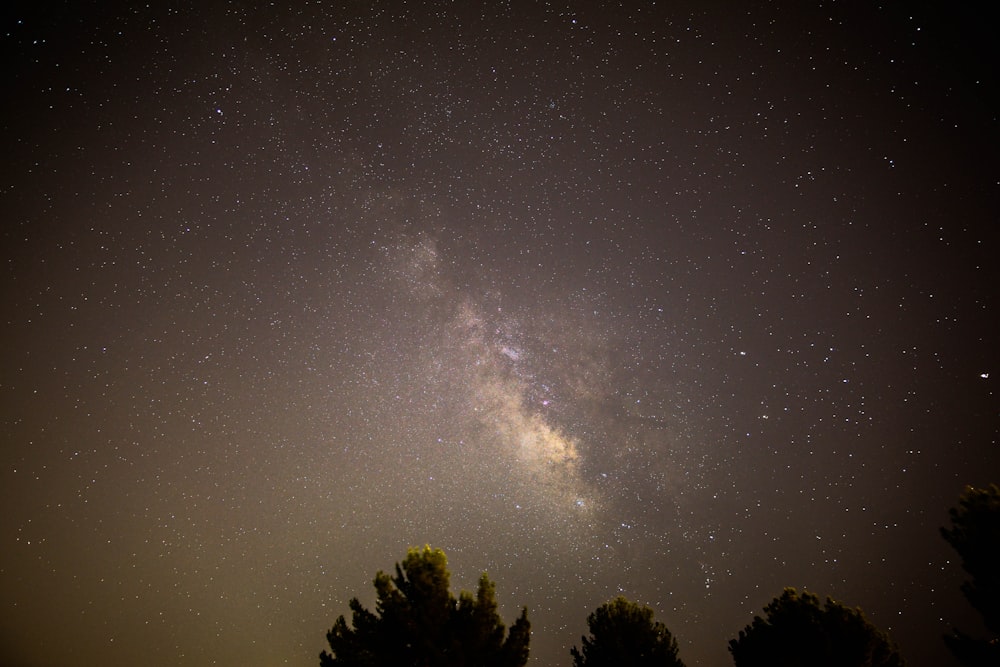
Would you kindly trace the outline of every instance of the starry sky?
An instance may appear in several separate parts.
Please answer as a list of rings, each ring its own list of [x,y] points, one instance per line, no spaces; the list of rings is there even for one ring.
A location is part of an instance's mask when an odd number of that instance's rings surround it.
[[[425,542],[447,551],[454,589],[472,589],[483,570],[496,581],[505,620],[527,605],[533,628],[531,666],[568,665],[588,613],[618,593],[650,606],[675,635],[688,667],[730,665],[727,644],[786,585],[861,606],[916,667],[952,664],[939,637],[953,625],[979,628],[958,590],[963,573],[938,531],[964,487],[999,479],[997,102],[995,38],[972,4],[800,2],[209,2],[192,3],[16,2],[2,11],[0,350],[0,665],[196,665],[315,665],[328,628],[354,595],[371,604],[373,576]]]

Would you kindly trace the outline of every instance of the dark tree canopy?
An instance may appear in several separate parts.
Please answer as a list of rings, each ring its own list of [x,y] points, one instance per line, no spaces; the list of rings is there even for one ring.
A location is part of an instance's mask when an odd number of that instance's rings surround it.
[[[962,591],[968,601],[982,616],[986,629],[993,636],[985,639],[974,638],[956,629],[945,637],[946,644],[963,665],[972,667],[1000,665],[1000,487],[993,483],[986,489],[967,487],[960,498],[958,507],[950,509],[951,529],[941,528],[944,539],[960,554],[963,568],[971,578],[962,584]]]
[[[351,599],[352,622],[349,626],[344,616],[339,617],[326,637],[332,651],[320,654],[320,666],[325,667],[521,667],[528,661],[530,626],[525,608],[508,633],[498,614],[494,583],[484,573],[480,578],[476,595],[463,591],[457,600],[449,591],[450,576],[444,551],[427,546],[423,549],[410,548],[402,564],[396,563],[394,577],[379,571],[374,580],[377,598],[374,612],[365,609],[357,598]]]
[[[663,623],[653,621],[653,609],[638,605],[620,596],[600,607],[588,617],[587,621],[591,637],[582,637],[582,651],[573,646],[571,650],[575,667],[684,667],[683,662],[677,657],[678,647],[676,641]]]
[[[894,644],[887,635],[869,623],[859,609],[850,609],[828,598],[822,606],[818,597],[807,592],[799,594],[794,588],[789,588],[765,607],[766,619],[755,617],[752,624],[739,633],[739,638],[730,641],[730,651],[737,667],[902,667],[905,663]]]

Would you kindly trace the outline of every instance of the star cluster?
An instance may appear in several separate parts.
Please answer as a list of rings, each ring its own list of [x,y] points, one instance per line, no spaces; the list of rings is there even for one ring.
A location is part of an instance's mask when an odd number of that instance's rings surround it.
[[[997,91],[992,36],[971,9],[806,3],[278,3],[270,6],[214,1],[170,8],[119,3],[17,4],[3,16],[2,312],[0,521],[1,663],[98,665],[315,664],[326,632],[353,596],[372,602],[371,577],[425,542],[446,549],[456,588],[471,589],[484,569],[497,583],[504,619],[530,608],[533,665],[565,665],[591,611],[618,593],[651,606],[680,642],[680,657],[691,667],[730,664],[726,643],[786,585],[856,604],[895,638],[912,666],[950,664],[940,634],[976,622],[958,589],[963,574],[938,532],[964,485],[1000,481],[1000,411],[995,390],[998,257]]]

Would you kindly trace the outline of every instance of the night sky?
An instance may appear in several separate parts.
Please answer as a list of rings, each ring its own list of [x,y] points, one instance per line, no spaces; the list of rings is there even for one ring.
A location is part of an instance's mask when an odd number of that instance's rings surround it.
[[[917,667],[953,664],[939,637],[953,625],[979,630],[958,589],[963,574],[939,531],[964,486],[1000,481],[998,143],[995,34],[971,3],[679,2],[463,2],[223,3],[20,2],[2,11],[0,427],[0,665],[316,665],[329,628],[353,595],[371,605],[373,577],[425,542],[447,551],[454,590],[473,588],[482,570],[496,580],[504,619],[530,608],[533,666],[568,665],[588,613],[618,593],[650,606],[675,635],[688,667],[730,666],[726,643],[788,585],[860,606]]]

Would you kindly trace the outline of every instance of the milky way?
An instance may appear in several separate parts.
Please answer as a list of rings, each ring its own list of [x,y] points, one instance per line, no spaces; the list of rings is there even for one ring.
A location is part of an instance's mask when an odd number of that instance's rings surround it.
[[[0,664],[101,665],[315,665],[327,631],[352,596],[373,602],[372,577],[424,543],[447,551],[456,590],[473,588],[483,570],[496,581],[504,619],[530,609],[533,666],[566,665],[592,610],[618,593],[650,606],[674,634],[689,666],[731,665],[726,643],[787,585],[860,606],[916,667],[950,664],[940,636],[954,625],[974,628],[955,555],[937,533],[965,485],[999,481],[996,324],[998,275],[997,64],[986,22],[962,8],[849,6],[838,3],[608,3],[283,3],[265,8],[215,1],[172,9],[113,3],[22,4],[4,11],[0,269],[3,273],[0,372],[3,467],[0,471]]]

